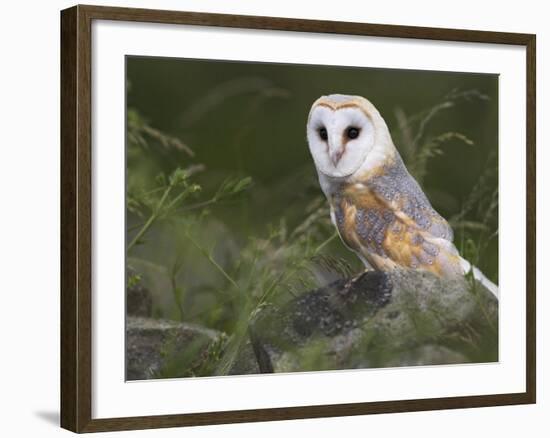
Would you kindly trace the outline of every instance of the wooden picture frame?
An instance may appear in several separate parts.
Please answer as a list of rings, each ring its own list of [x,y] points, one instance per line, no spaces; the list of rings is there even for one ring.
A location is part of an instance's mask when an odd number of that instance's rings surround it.
[[[536,311],[535,270],[536,262],[535,223],[536,219],[535,120],[535,67],[536,35],[526,34],[309,20],[282,18],[87,6],[79,6],[61,11],[61,426],[75,432],[89,432],[264,421],[357,415],[536,403]],[[526,347],[526,391],[519,393],[324,405],[185,414],[93,419],[92,414],[92,276],[91,272],[92,224],[92,158],[91,154],[92,108],[91,74],[92,68],[91,28],[93,20],[106,20],[303,32],[482,43],[525,46],[526,50],[526,87],[527,201],[526,218],[527,222]]]

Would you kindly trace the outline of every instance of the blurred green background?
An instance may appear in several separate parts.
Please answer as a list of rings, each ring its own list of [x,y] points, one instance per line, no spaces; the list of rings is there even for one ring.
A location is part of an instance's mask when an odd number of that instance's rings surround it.
[[[130,283],[141,283],[153,292],[154,316],[195,322],[231,334],[238,330],[239,322],[263,305],[285,300],[341,276],[357,274],[362,268],[356,257],[343,247],[329,222],[327,205],[319,187],[305,137],[306,120],[312,102],[322,95],[336,93],[360,95],[369,99],[385,118],[396,145],[412,174],[418,179],[435,209],[449,220],[455,232],[455,245],[492,280],[498,282],[498,79],[496,75],[384,69],[193,60],[127,56],[127,96],[128,118],[127,159],[127,240],[129,245],[146,225],[146,231],[128,248],[127,262],[131,270]],[[181,174],[173,173],[176,169],[188,169]]]

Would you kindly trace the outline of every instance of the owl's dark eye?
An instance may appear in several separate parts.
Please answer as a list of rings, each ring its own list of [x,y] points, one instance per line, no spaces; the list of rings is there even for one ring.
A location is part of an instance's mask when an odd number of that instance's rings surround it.
[[[349,127],[346,132],[348,138],[351,139],[355,139],[359,136],[360,130],[359,128],[351,127]]]
[[[328,138],[328,134],[326,128],[323,127],[319,129],[319,135],[322,140],[327,140]]]

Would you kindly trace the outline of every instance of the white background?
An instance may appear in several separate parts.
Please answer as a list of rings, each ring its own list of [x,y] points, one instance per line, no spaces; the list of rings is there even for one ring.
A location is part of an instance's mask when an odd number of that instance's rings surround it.
[[[2,377],[0,430],[8,436],[54,436],[69,433],[57,429],[59,386],[58,369],[59,341],[59,10],[72,4],[64,1],[28,2],[3,4],[1,33],[2,66],[0,70],[1,142],[4,153],[0,162],[0,186],[2,195],[0,287],[2,300],[0,327],[2,343],[0,373]],[[549,95],[543,79],[549,75],[545,43],[550,36],[543,2],[529,1],[507,5],[502,1],[464,1],[450,9],[442,2],[369,2],[345,1],[320,3],[288,1],[267,2],[241,1],[112,1],[107,4],[114,5],[355,21],[468,28],[538,33],[538,166],[539,172],[538,223],[542,225],[549,219],[542,187],[548,184],[542,173],[547,156],[542,147],[548,135],[542,125]],[[274,423],[203,427],[181,430],[149,431],[109,434],[115,436],[169,436],[212,437],[275,436],[311,433],[321,436],[358,432],[362,434],[392,436],[403,434],[426,437],[437,436],[456,437],[488,435],[510,436],[525,435],[537,437],[546,435],[550,402],[546,395],[550,389],[543,372],[539,372],[539,403],[535,406],[504,407],[331,419],[291,421]],[[546,301],[543,293],[549,278],[542,274],[546,255],[542,248],[549,244],[547,231],[539,225],[538,242],[539,371],[548,363],[548,350],[541,350],[549,325],[542,320]]]

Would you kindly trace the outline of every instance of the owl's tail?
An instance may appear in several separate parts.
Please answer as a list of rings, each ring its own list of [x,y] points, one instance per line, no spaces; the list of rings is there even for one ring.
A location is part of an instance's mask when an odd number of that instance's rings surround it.
[[[472,271],[474,278],[478,281],[494,295],[498,300],[499,296],[499,290],[497,285],[496,285],[483,274],[479,269],[463,258],[461,258],[461,265],[464,271],[464,273],[468,273]]]

